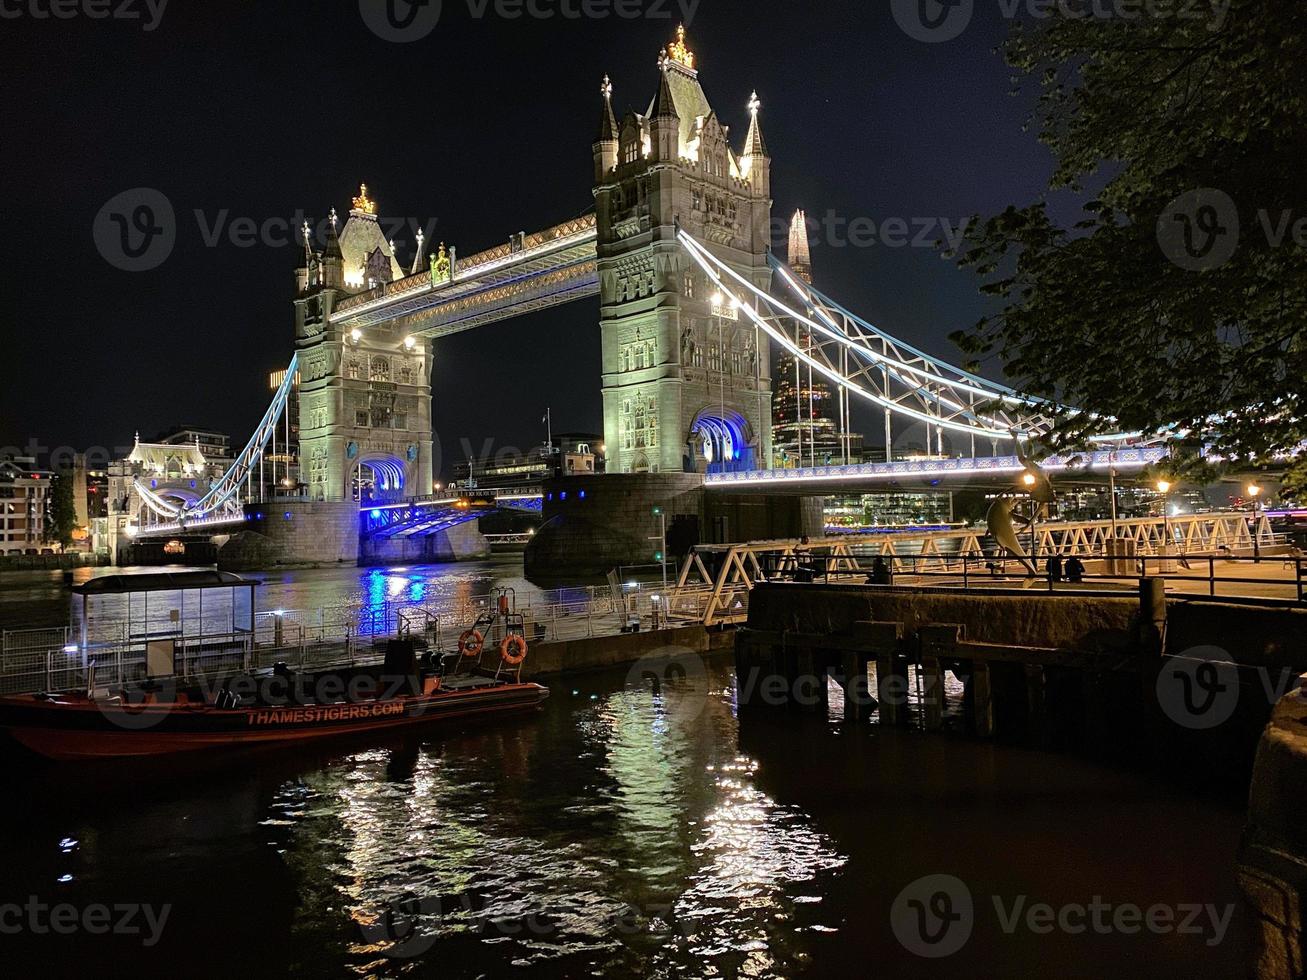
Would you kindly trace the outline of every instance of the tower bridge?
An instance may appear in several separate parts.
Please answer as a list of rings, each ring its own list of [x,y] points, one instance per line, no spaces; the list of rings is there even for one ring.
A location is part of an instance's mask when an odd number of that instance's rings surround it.
[[[412,502],[433,490],[431,360],[439,338],[597,295],[608,475],[576,479],[574,493],[543,491],[544,525],[527,558],[564,562],[580,545],[622,562],[647,551],[648,505],[666,505],[711,537],[745,532],[774,537],[812,524],[801,503],[765,516],[748,497],[803,497],[863,487],[973,483],[1008,485],[1025,467],[1019,448],[1051,425],[1050,406],[927,354],[860,318],[771,254],[772,164],[756,92],[747,103],[747,134],[739,144],[709,99],[683,28],[659,56],[655,92],[644,111],[615,112],[611,80],[603,79],[593,159],[594,212],[463,258],[452,245],[419,242],[411,262],[402,262],[380,228],[377,204],[363,185],[342,227],[332,208],[325,247],[315,251],[306,227],[294,301],[294,355],[264,420],[229,469],[189,495],[134,478],[116,527],[146,535],[241,522],[324,561],[357,556],[359,534],[387,541],[450,532],[467,521],[419,518]],[[838,391],[845,429],[852,404],[883,413],[888,457],[896,419],[925,428],[928,445],[941,457],[946,433],[964,458],[771,470],[772,348],[789,355]],[[1165,456],[1158,444],[1124,433],[1073,459],[1046,461],[1045,469],[1086,477],[1150,465]],[[298,424],[298,498],[269,501],[265,462],[289,444],[292,413]],[[416,517],[400,532],[370,516],[374,510],[408,504]],[[639,510],[602,513],[601,498],[611,493]],[[705,494],[736,516],[717,513]]]

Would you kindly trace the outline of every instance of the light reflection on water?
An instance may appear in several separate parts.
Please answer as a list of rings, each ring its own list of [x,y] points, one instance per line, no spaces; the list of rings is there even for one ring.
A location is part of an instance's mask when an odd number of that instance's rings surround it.
[[[595,701],[558,692],[541,721],[441,746],[428,744],[398,770],[389,751],[358,752],[335,766],[287,784],[276,794],[265,827],[299,881],[300,904],[295,939],[311,948],[339,909],[352,921],[354,935],[342,937],[344,957],[360,972],[390,974],[450,956],[463,969],[530,965],[545,973],[632,969],[652,976],[781,976],[781,964],[802,961],[811,940],[837,924],[820,921],[821,906],[806,900],[845,862],[800,809],[779,805],[755,785],[756,763],[734,751],[736,723],[722,684],[701,715],[677,714],[677,691],[608,690]]]
[[[274,610],[312,611],[362,605],[362,624],[385,622],[384,612],[398,604],[424,604],[440,611],[457,609],[469,600],[486,596],[496,587],[513,588],[520,604],[540,596],[542,589],[525,579],[521,554],[505,554],[474,562],[364,568],[345,565],[324,568],[271,570],[241,574],[260,583],[255,592],[255,609],[265,615]],[[70,596],[58,572],[11,572],[0,578],[0,628],[17,629],[80,623],[81,601]],[[190,634],[202,615],[198,593],[190,593],[183,608],[179,593],[162,593],[151,596],[149,612],[150,629],[161,633],[169,628],[169,609],[180,608]],[[109,640],[116,629],[128,622],[126,603],[122,596],[93,598],[89,616]],[[233,611],[226,591],[204,595],[202,614],[205,632],[222,633],[232,629]],[[79,583],[101,575],[151,573],[165,571],[194,571],[180,566],[154,567],[77,569],[73,578]],[[142,632],[144,611],[139,596],[133,610],[133,632]],[[568,600],[582,600],[589,591],[585,586],[561,590]],[[240,626],[248,622],[248,609],[241,598],[234,618]]]

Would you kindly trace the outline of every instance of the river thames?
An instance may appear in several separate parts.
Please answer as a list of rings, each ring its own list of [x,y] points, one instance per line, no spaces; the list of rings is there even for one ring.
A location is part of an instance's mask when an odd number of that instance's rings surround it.
[[[1148,775],[1111,770],[1088,761],[955,737],[847,725],[839,718],[739,718],[729,657],[657,693],[622,670],[548,680],[552,695],[540,713],[512,721],[433,730],[420,736],[235,754],[212,759],[59,767],[29,762],[6,747],[3,902],[24,927],[0,939],[10,968],[61,975],[73,969],[140,975],[359,977],[596,976],[723,977],[848,976],[927,977],[1242,975],[1246,944],[1233,861],[1244,819],[1243,800],[1207,799]],[[479,565],[377,572],[354,569],[269,574],[259,603],[312,604],[355,590],[365,597],[376,574],[427,589],[480,593],[521,578],[520,560],[505,559]],[[965,884],[973,903],[970,939],[951,956],[931,959],[905,945],[895,910],[926,875],[950,875]],[[96,934],[84,925],[58,935],[39,910],[136,907],[135,932]],[[2,583],[5,605],[63,605],[57,585]],[[1171,909],[1170,927],[1111,926],[1114,914]],[[1049,929],[1022,911],[1042,902],[1065,920]],[[1106,906],[1106,930],[1084,911]]]

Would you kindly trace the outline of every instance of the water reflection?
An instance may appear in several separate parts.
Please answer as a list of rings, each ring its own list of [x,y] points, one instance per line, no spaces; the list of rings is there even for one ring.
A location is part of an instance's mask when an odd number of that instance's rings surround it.
[[[441,611],[458,609],[473,598],[487,596],[495,587],[513,588],[521,604],[537,599],[544,590],[525,579],[521,554],[506,554],[475,562],[367,568],[348,565],[311,569],[268,570],[245,575],[260,582],[255,595],[256,608],[266,613],[276,609],[289,612],[361,608],[361,625],[382,627],[390,610],[397,605],[424,604]],[[11,629],[76,624],[80,621],[80,601],[72,602],[59,572],[36,571],[8,573],[0,578],[0,628]],[[109,629],[127,620],[126,600],[119,596],[92,599],[91,618]],[[234,611],[219,596],[205,595],[203,613],[206,631],[229,632]],[[150,600],[150,618],[167,620],[170,609],[179,608],[189,621],[199,621],[199,598],[188,596],[185,609],[180,609],[177,592],[171,597],[155,595]],[[77,569],[73,580],[78,583],[103,575],[196,570],[179,566],[158,567]],[[585,586],[563,591],[565,599],[580,601],[589,593]],[[234,612],[239,623],[248,620],[244,606]]]
[[[454,956],[461,967],[532,966],[545,973],[624,969],[656,976],[703,976],[707,971],[765,978],[801,954],[819,922],[820,907],[804,901],[816,878],[835,872],[845,861],[799,810],[780,806],[755,785],[756,762],[735,753],[736,724],[722,677],[714,677],[714,695],[697,719],[676,714],[676,691],[660,693],[611,687],[596,698],[559,692],[539,722],[418,750],[410,765],[394,769],[391,751],[366,751],[281,788],[266,824],[297,877],[301,903],[295,930],[309,944],[339,910],[351,922],[341,952],[357,971],[397,974],[416,963]]]

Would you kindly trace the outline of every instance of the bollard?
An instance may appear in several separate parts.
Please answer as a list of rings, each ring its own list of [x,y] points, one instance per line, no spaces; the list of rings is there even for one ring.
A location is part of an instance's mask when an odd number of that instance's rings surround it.
[[[1163,654],[1165,647],[1167,612],[1165,588],[1166,579],[1158,577],[1146,577],[1139,580],[1140,615],[1139,620],[1139,646],[1141,655],[1159,657]]]
[[[907,724],[908,690],[906,659],[893,653],[879,653],[877,657],[877,697],[879,705],[879,719],[881,724],[892,726],[901,726]]]
[[[923,698],[923,713],[925,731],[939,731],[943,726],[943,712],[945,695],[943,671],[938,657],[923,656],[918,669],[922,678]]]

